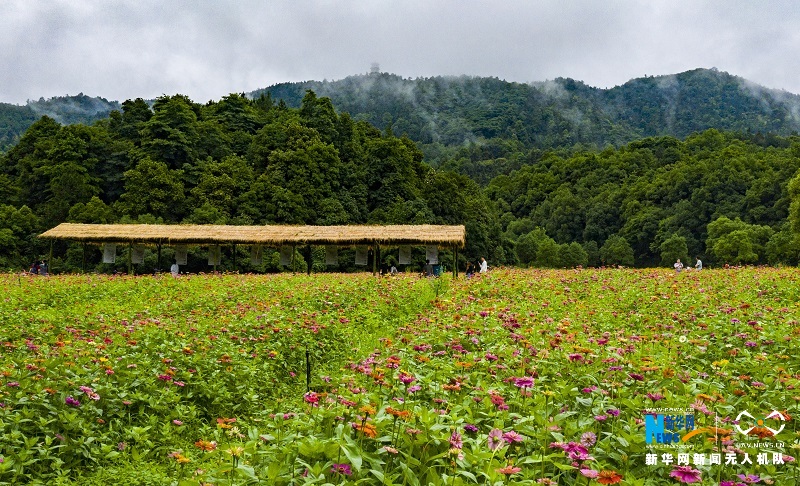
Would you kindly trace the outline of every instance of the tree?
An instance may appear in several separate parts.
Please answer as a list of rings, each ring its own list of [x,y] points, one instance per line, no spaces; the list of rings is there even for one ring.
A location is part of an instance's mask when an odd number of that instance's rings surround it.
[[[765,246],[765,250],[767,262],[772,265],[780,264],[797,265],[800,263],[800,237],[791,229],[791,223],[787,221],[781,228],[779,232],[774,233]]]
[[[633,249],[626,239],[618,235],[614,235],[609,237],[600,249],[600,257],[603,263],[609,265],[616,265],[633,266],[634,262],[634,258]]]
[[[169,169],[166,163],[144,158],[138,162],[134,168],[125,172],[125,192],[121,197],[118,203],[118,212],[134,217],[146,214],[172,221],[179,220],[183,212],[183,205],[185,198],[184,187],[181,181],[182,171]]]
[[[67,219],[68,222],[93,224],[106,224],[115,222],[116,218],[112,208],[106,205],[99,197],[95,196],[85,203],[78,203],[71,207]]]
[[[563,244],[559,246],[559,253],[558,253],[560,265],[567,268],[574,268],[579,266],[583,267],[587,265],[588,261],[588,254],[584,248],[577,242],[572,242],[568,244]]]
[[[521,236],[516,240],[515,247],[516,254],[521,264],[526,265],[532,264],[536,259],[540,242],[548,238],[543,228],[536,228],[531,231]]]
[[[688,249],[685,238],[674,232],[670,237],[665,240],[660,244],[659,248],[661,259],[661,264],[664,265],[670,266],[679,259],[688,262]]]
[[[535,263],[537,267],[551,268],[558,267],[560,264],[559,251],[560,249],[558,244],[552,238],[546,237],[544,239],[540,240],[538,246],[536,254]]]
[[[747,224],[737,217],[735,221],[723,216],[708,224],[708,235],[706,246],[710,253],[721,263],[756,263],[765,256],[765,246],[774,232],[767,226]]]
[[[152,117],[142,125],[141,135],[143,151],[154,160],[165,163],[170,170],[181,169],[186,164],[194,163],[196,155],[196,145],[200,139],[198,134],[196,106],[186,96],[176,95],[171,97],[165,96],[159,97],[153,107],[154,113]]]

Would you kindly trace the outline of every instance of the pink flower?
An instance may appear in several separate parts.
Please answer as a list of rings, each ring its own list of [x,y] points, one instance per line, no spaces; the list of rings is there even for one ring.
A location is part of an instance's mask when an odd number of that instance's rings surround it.
[[[346,476],[350,476],[352,473],[351,466],[348,464],[333,464],[332,467],[332,471],[333,473],[337,473]]]
[[[453,431],[449,440],[450,443],[452,448],[458,449],[462,449],[463,445],[462,437],[457,431]]]
[[[509,444],[519,443],[523,442],[524,438],[523,436],[515,431],[510,431],[502,434],[502,439]]]
[[[534,386],[534,379],[531,377],[526,376],[522,377],[514,378],[514,385],[522,389],[531,388]]]
[[[499,473],[506,475],[510,475],[518,473],[521,471],[521,468],[509,465],[508,466],[495,470]]]
[[[599,471],[591,469],[581,469],[580,472],[583,476],[592,479],[597,478],[599,474]]]
[[[500,448],[504,443],[502,430],[496,428],[491,430],[489,434],[487,443],[490,450],[494,451]]]
[[[699,470],[691,468],[690,466],[676,466],[671,472],[669,476],[675,478],[678,482],[685,483],[695,483],[701,481],[701,473]]]
[[[314,392],[308,391],[310,392],[305,393],[304,396],[304,400],[308,403],[313,405],[311,406],[317,406],[317,405],[319,401],[319,396]]]
[[[416,379],[413,375],[412,375],[408,373],[404,372],[400,372],[398,376],[399,380],[406,385],[408,385],[417,380]]]

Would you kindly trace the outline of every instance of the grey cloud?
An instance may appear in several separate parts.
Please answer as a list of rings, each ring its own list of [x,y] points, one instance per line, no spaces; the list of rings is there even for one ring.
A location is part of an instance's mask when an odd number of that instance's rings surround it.
[[[446,75],[496,76],[510,81],[531,82],[568,76],[598,87],[613,87],[638,76],[671,74],[699,67],[715,67],[768,87],[800,92],[800,75],[792,60],[800,38],[796,28],[800,14],[791,2],[707,1],[535,1],[511,0],[500,2],[407,0],[333,1],[250,0],[144,1],[102,0],[44,1],[11,0],[0,22],[0,101],[21,103],[29,99],[82,92],[115,100],[183,93],[201,102],[286,81],[334,79],[367,72],[372,62],[379,62],[382,69],[406,77]]]

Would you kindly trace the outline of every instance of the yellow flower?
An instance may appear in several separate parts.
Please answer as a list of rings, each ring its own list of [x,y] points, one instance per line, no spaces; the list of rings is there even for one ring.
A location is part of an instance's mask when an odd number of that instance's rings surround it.
[[[225,452],[229,454],[234,457],[239,457],[243,454],[244,450],[244,448],[240,446],[230,446]]]

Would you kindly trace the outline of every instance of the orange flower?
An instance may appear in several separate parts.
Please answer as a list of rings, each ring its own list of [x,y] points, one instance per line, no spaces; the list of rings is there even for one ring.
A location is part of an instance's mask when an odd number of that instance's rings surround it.
[[[233,427],[229,424],[236,422],[236,418],[217,418],[217,423],[218,427],[225,429],[229,429]]]
[[[184,456],[181,454],[176,454],[174,457],[179,464],[185,464],[189,462],[190,462],[190,459],[189,458]]]
[[[357,423],[353,425],[355,429],[360,431],[368,437],[373,438],[377,438],[377,430],[374,425],[370,423],[358,424]]]
[[[376,411],[374,406],[370,405],[366,405],[359,408],[359,411],[365,414],[370,415],[375,415]]]
[[[194,445],[201,449],[203,451],[209,452],[215,450],[218,444],[214,441],[210,441],[202,440],[202,439],[195,442]]]
[[[622,482],[623,476],[615,471],[604,470],[599,473],[597,479],[598,483],[603,484],[614,484]]]
[[[747,435],[756,436],[761,439],[767,438],[769,437],[773,437],[774,435],[770,430],[765,427],[755,427],[749,431]]]
[[[398,410],[391,407],[387,407],[386,409],[386,413],[402,419],[407,420],[412,417],[412,413],[410,411],[406,410]]]

